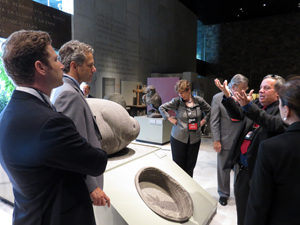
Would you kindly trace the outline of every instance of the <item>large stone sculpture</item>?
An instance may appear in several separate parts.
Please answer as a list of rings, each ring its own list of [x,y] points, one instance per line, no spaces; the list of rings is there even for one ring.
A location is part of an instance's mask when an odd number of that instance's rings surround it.
[[[159,107],[162,103],[161,98],[157,92],[156,91],[155,87],[151,85],[149,85],[146,90],[147,92],[147,94],[143,95],[142,98],[143,103],[147,105],[149,105],[154,108],[152,109],[150,109],[147,114],[148,117],[153,118],[160,118],[162,117],[158,109]]]
[[[124,107],[126,110],[126,102],[123,96],[124,95],[122,95],[119,93],[111,93],[113,94],[108,94],[103,97],[103,99],[109,100],[117,103]]]
[[[126,147],[129,144],[137,137],[140,131],[140,126],[137,120],[130,116],[124,107],[119,104],[112,101],[94,98],[86,98],[87,101],[96,119],[97,124],[100,130],[102,137],[101,145],[103,150],[107,152],[108,156],[119,151]]]

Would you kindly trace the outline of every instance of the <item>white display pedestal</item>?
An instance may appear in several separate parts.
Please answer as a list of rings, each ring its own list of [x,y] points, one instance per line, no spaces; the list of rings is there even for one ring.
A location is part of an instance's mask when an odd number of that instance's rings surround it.
[[[194,211],[193,215],[189,221],[179,224],[192,225],[204,225],[208,224],[216,212],[217,206],[217,201],[204,190],[195,180],[191,178],[167,156],[165,152],[160,148],[155,146],[133,143],[128,146],[128,150],[126,155],[109,159],[104,177],[104,190],[111,200],[111,206],[109,209],[107,206],[101,207],[100,206],[94,207],[95,216],[97,225],[174,225],[179,223],[166,220],[155,213],[146,205],[137,192],[135,185],[135,175],[142,167],[155,167],[163,171],[168,174],[180,183],[190,195],[193,201]],[[11,185],[9,182],[6,189],[2,189],[0,196],[4,197],[13,203],[13,195]]]
[[[153,143],[158,144],[164,144],[170,141],[171,132],[173,125],[173,124],[168,121],[164,121],[163,118],[150,118],[146,116],[136,116],[135,119],[139,122],[140,126],[140,132],[137,138],[136,139],[137,141],[141,141]]]
[[[191,178],[167,156],[163,150],[158,150],[153,145],[153,150],[144,155],[128,161],[112,168],[105,172],[104,177],[104,192],[110,197],[113,207],[109,208],[105,207],[94,207],[97,225],[152,225],[174,225],[179,223],[167,220],[154,213],[144,202],[139,195],[136,189],[134,180],[137,172],[144,167],[155,167],[167,173],[181,184],[185,188],[192,198],[194,207],[194,212],[189,221],[180,224],[193,225],[201,225],[208,224],[216,211],[217,207],[217,201],[204,190],[196,181]],[[130,144],[138,148],[138,144]],[[141,144],[139,148],[144,148]]]

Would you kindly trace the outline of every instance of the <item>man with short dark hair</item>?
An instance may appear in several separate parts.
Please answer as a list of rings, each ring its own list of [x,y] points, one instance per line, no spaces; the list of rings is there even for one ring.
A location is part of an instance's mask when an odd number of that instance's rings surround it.
[[[279,89],[285,82],[283,78],[277,75],[268,75],[263,78],[260,86],[259,95],[259,99],[252,100],[252,96],[253,90],[250,91],[248,96],[243,90],[241,94],[235,92],[232,97],[226,81],[222,85],[218,79],[214,80],[216,85],[224,94],[222,102],[230,118],[239,120],[243,120],[239,128],[238,133],[233,143],[224,167],[224,169],[231,169],[234,165],[238,164],[240,168],[235,181],[234,188],[238,220],[238,225],[243,225],[245,217],[247,203],[249,194],[252,175],[256,161],[259,145],[261,141],[286,131],[287,125],[281,120],[278,104],[279,106],[279,98],[278,93]],[[235,103],[238,102],[240,106]]]
[[[53,88],[62,85],[63,65],[57,60],[57,55],[51,45],[51,38],[46,32],[22,30],[14,33],[2,44],[3,54],[2,58],[6,72],[17,86],[8,104],[0,115],[0,163],[7,174],[13,186],[13,191],[15,200],[13,218],[13,225],[41,224],[46,225],[95,225],[94,213],[87,188],[83,178],[87,175],[100,176],[105,170],[107,162],[107,154],[103,151],[92,146],[78,133],[74,124],[69,118],[55,111],[52,107],[49,97]]]

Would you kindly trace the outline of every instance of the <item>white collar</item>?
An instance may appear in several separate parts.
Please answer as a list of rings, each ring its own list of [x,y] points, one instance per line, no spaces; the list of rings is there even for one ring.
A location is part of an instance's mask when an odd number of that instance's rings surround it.
[[[44,100],[38,92],[33,88],[29,87],[24,87],[18,86],[17,85],[16,90],[25,92],[35,96],[40,99],[40,100],[44,102]],[[48,102],[48,103],[51,107],[52,103],[50,102],[50,98],[47,95],[41,92],[41,94],[43,94],[43,95]]]

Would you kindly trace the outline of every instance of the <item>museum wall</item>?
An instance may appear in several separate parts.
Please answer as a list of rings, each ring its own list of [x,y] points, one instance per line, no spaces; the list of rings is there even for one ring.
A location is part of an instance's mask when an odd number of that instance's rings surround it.
[[[292,13],[288,14],[268,17],[252,20],[222,24],[202,26],[198,32],[203,34],[205,46],[205,52],[204,59],[207,63],[206,72],[206,77],[221,77],[225,79],[230,79],[235,73],[240,73],[246,76],[250,79],[249,87],[254,88],[256,93],[259,89],[260,83],[263,77],[268,74],[277,74],[285,77],[291,74],[300,74],[300,40],[299,42],[300,31],[299,27],[300,23],[300,13]]]
[[[106,87],[120,93],[121,91],[121,81],[137,81],[147,85],[147,78],[152,73],[181,73],[187,71],[196,72],[196,59],[197,17],[181,3],[177,0],[74,0],[73,34],[73,38],[87,43],[93,46],[95,50],[94,57],[97,70],[91,86],[91,93],[102,99]],[[108,78],[113,78],[114,82],[110,79],[108,83]]]

